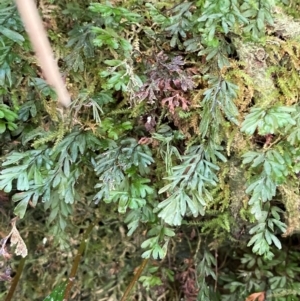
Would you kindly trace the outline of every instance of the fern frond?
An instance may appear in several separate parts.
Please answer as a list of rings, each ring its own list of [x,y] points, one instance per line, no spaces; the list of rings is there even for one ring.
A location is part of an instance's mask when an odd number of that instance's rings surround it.
[[[299,47],[300,47],[299,42],[297,42],[293,40],[287,40],[287,42],[282,44],[281,46],[284,51],[289,55],[289,59],[290,59],[295,69],[298,70],[300,69],[300,64],[299,55],[297,58],[297,53],[299,53]],[[297,48],[298,50],[296,50]]]
[[[121,108],[123,109],[118,109],[111,111],[108,113],[107,112],[107,116],[123,115],[127,114],[132,113],[132,109],[128,108]]]
[[[57,109],[57,103],[53,101],[47,102],[45,99],[43,102],[44,107],[46,111],[49,115],[52,121],[57,122],[59,122],[59,117]]]
[[[32,144],[33,147],[36,148],[49,142],[53,142],[54,140],[54,148],[61,142],[65,135],[67,131],[67,129],[66,124],[62,121],[61,121],[58,126],[58,128],[56,131],[50,132],[49,133],[46,137],[41,137],[43,138],[38,139],[33,143]]]
[[[292,91],[289,83],[286,78],[281,77],[283,78],[278,78],[278,80],[277,81],[280,88],[283,93],[285,99],[285,103],[293,103],[297,101],[298,95],[294,93],[296,92],[293,85],[292,89],[293,89]]]
[[[56,130],[55,132],[50,132],[49,134],[42,138],[38,139],[33,143],[32,142],[32,147],[36,148],[40,147],[40,146],[52,141],[56,139],[57,135],[57,134]]]
[[[57,135],[56,136],[54,146],[53,148],[55,149],[57,146],[63,139],[67,131],[66,127],[64,123],[65,122],[60,122],[58,128],[58,130],[56,132]]]
[[[225,232],[230,233],[231,225],[230,217],[228,212],[223,212],[222,214],[218,213],[217,217],[213,218],[209,220],[205,220],[201,228],[201,232],[204,233],[208,234],[213,232],[214,239],[219,237],[221,233]]]

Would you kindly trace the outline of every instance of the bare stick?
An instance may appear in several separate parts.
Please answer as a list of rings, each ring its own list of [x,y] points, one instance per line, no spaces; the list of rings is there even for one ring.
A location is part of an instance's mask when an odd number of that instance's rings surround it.
[[[66,288],[64,294],[64,299],[65,301],[69,300],[70,295],[72,287],[73,286],[78,267],[82,256],[84,252],[86,247],[86,243],[88,238],[90,234],[97,222],[96,220],[95,222],[91,223],[87,229],[86,230],[81,241],[78,251],[74,259],[74,263],[73,263]]]
[[[128,286],[125,291],[124,295],[122,297],[121,301],[126,301],[129,299],[127,299],[131,291],[135,284],[138,280],[140,276],[143,271],[149,260],[150,259],[144,259],[138,269],[136,273]]]
[[[14,293],[16,289],[18,283],[24,268],[26,258],[21,258],[17,271],[17,272],[13,279],[11,286],[7,295],[5,299],[5,301],[11,301]]]
[[[20,14],[25,26],[41,67],[48,83],[50,85],[54,87],[58,96],[58,100],[63,106],[68,107],[70,104],[70,96],[66,88],[62,78],[59,71],[57,64],[54,59],[53,53],[48,39],[47,34],[44,28],[36,6],[34,0],[15,0]]]

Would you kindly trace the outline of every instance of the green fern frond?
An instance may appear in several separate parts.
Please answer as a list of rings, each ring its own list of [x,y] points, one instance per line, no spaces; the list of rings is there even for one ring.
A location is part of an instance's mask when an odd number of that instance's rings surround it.
[[[240,215],[241,219],[247,222],[254,223],[256,220],[253,214],[251,213],[249,208],[246,208],[242,207],[239,212],[239,217]]]
[[[157,122],[157,127],[159,127],[162,123],[163,118],[165,118],[165,116],[167,112],[167,111],[166,107],[163,107],[161,111],[160,115]]]
[[[57,146],[63,139],[67,131],[66,124],[65,126],[64,122],[60,122],[58,128],[57,132],[56,130],[57,135],[55,139],[55,143],[53,148],[55,149]]]
[[[38,148],[40,146],[45,144],[49,142],[53,142],[54,140],[54,148],[61,142],[67,132],[67,128],[65,123],[62,121],[61,121],[58,126],[58,128],[56,131],[50,132],[49,133],[46,137],[41,137],[43,138],[38,139],[32,143],[32,145],[34,148]]]
[[[128,108],[121,108],[123,109],[118,109],[111,111],[108,113],[107,112],[107,116],[123,115],[124,115],[132,113],[132,109]]]
[[[51,132],[45,137],[38,139],[31,145],[35,148],[41,147],[40,146],[45,144],[47,143],[55,140],[57,136],[57,132],[55,131],[56,132]]]
[[[187,119],[193,115],[193,112],[189,111],[187,111],[179,110],[178,112],[178,116],[183,119]]]
[[[200,137],[195,135],[195,136],[188,140],[186,147],[186,151],[188,151],[190,148],[191,147],[196,144],[199,143]]]
[[[228,212],[222,212],[224,213],[219,213],[216,217],[209,220],[205,220],[201,228],[201,232],[207,234],[214,232],[213,233],[214,238],[215,238],[219,237],[220,233],[224,233],[224,229],[226,233],[230,233],[231,225],[230,216]]]
[[[286,78],[282,77],[281,77],[277,79],[277,82],[281,90],[282,91],[285,98],[286,102],[291,102],[291,100],[296,100],[294,99],[298,96],[295,93],[294,84],[292,87],[294,91],[291,90],[290,87],[291,89],[289,82]]]
[[[130,114],[131,112],[130,116],[132,116],[134,118],[141,116],[145,114],[145,104],[142,100],[142,102],[138,102],[137,104],[130,108]],[[118,107],[120,107],[119,105]]]
[[[43,104],[46,111],[49,115],[52,121],[57,122],[59,122],[59,117],[57,107],[57,103],[53,101],[47,102],[44,98]]]

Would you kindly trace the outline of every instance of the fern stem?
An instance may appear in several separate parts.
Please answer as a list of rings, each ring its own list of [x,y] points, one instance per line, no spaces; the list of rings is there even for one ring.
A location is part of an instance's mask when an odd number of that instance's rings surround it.
[[[122,301],[126,301],[128,296],[134,285],[136,283],[145,267],[147,264],[149,260],[150,259],[144,259],[141,265],[140,265],[138,270],[134,276],[132,280],[126,289],[126,290],[121,300]]]
[[[92,222],[86,230],[84,234],[80,245],[74,260],[71,270],[68,280],[68,283],[65,290],[64,296],[64,300],[68,301],[70,294],[74,281],[77,271],[82,255],[86,247],[86,241],[89,235],[94,227],[96,223],[97,222]]]
[[[17,272],[14,278],[13,279],[11,286],[7,295],[5,299],[5,301],[10,301],[12,298],[18,283],[21,276],[21,274],[22,274],[26,259],[25,257],[22,257],[19,264]]]

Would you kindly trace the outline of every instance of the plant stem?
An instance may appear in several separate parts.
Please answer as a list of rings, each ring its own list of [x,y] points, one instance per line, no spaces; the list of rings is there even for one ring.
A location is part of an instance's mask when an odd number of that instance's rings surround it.
[[[16,0],[16,2],[19,12],[24,24],[34,49],[40,65],[42,67],[43,73],[48,83],[49,84],[54,87],[58,96],[58,100],[63,106],[68,107],[70,104],[70,96],[67,90],[60,73],[57,63],[55,62],[53,52],[39,13],[34,0]]]
[[[7,295],[5,299],[5,301],[10,301],[12,298],[18,283],[23,270],[26,259],[22,257],[19,264],[16,275],[14,277],[12,281],[11,286]]]
[[[82,255],[86,247],[86,241],[89,235],[94,227],[96,223],[97,222],[92,222],[86,230],[84,234],[80,245],[74,260],[69,277],[67,286],[66,287],[64,295],[64,300],[68,301],[70,294],[74,281],[77,271]]]
[[[136,283],[145,267],[147,264],[149,260],[150,259],[144,259],[141,265],[140,265],[138,270],[134,276],[132,280],[126,289],[126,290],[121,300],[122,301],[126,301],[127,298],[135,283]]]

